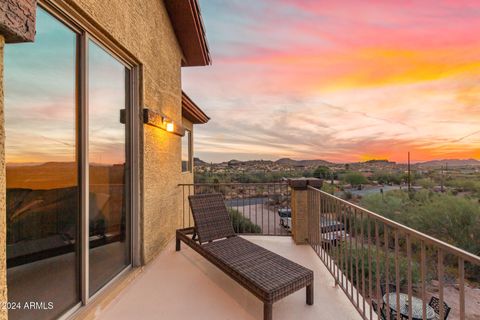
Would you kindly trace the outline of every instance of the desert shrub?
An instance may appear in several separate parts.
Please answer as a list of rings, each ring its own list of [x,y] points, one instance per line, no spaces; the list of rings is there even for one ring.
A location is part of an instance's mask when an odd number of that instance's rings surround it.
[[[430,189],[434,187],[435,185],[435,181],[434,181],[430,178],[423,178],[416,181],[416,184],[426,189]]]
[[[374,194],[365,196],[361,201],[360,205],[372,211],[417,230],[478,255],[480,254],[480,241],[476,235],[480,233],[480,206],[474,201],[464,198],[448,194],[437,194],[423,189],[422,191],[414,193],[413,197],[409,197],[406,192],[398,191],[393,191],[385,193],[383,198],[381,194]]]
[[[398,220],[397,216],[403,212],[406,206],[409,199],[408,196],[405,192],[395,190],[395,191],[386,192],[382,195],[381,193],[376,193],[367,195],[362,198],[360,205],[361,206],[386,217],[393,220]]]
[[[332,194],[334,194],[336,190],[336,186],[328,183],[323,183],[322,187],[321,188],[322,191]]]
[[[382,184],[387,184],[391,183],[396,184],[400,184],[404,178],[402,173],[397,173],[385,171],[377,171],[372,175],[371,179],[378,182]]]
[[[254,223],[249,219],[245,217],[237,210],[233,209],[228,209],[229,213],[234,229],[235,233],[262,233],[262,231],[261,227]]]
[[[480,181],[477,179],[456,178],[458,179],[455,179],[447,180],[446,185],[452,187],[460,189],[464,191],[479,192],[480,192]]]
[[[477,203],[467,199],[450,195],[436,195],[429,201],[424,202],[417,206],[409,208],[406,215],[405,223],[409,226],[451,244],[480,256],[480,242],[477,235],[480,234],[480,208]]]
[[[348,183],[352,185],[352,186],[356,186],[368,183],[368,182],[367,178],[360,173],[356,172],[349,172],[344,175],[343,180]]]
[[[331,173],[332,175],[330,168],[325,166],[319,166],[314,170],[313,175],[314,177],[322,179],[327,179],[331,178]]]
[[[352,200],[353,196],[353,194],[349,191],[345,191],[343,194],[342,198],[346,200]]]
[[[480,207],[475,199],[460,197],[449,194],[440,194],[423,190],[413,194],[413,197],[409,197],[408,193],[400,191],[393,191],[385,193],[384,197],[378,194],[367,195],[362,200],[360,205],[372,211],[419,231],[476,255],[480,255],[480,216]],[[480,266],[466,267],[466,276],[471,279],[480,279]],[[455,267],[455,258],[451,261],[445,261],[447,267],[450,265]],[[383,230],[381,227],[378,233],[383,234]]]
[[[347,257],[343,262],[341,267],[345,274],[348,274],[349,278],[357,288],[361,290],[362,280],[362,270],[364,275],[366,284],[365,292],[367,292],[369,277],[370,272],[371,276],[373,292],[375,292],[376,280],[378,276],[381,283],[386,283],[386,271],[388,267],[389,279],[389,283],[396,284],[395,273],[396,275],[394,254],[390,253],[387,260],[384,249],[380,249],[378,252],[379,261],[377,269],[377,251],[375,247],[370,247],[370,263],[368,257],[369,252],[368,247],[361,247],[355,248],[354,243],[350,249],[350,245],[347,240],[340,245],[342,252],[348,252]],[[400,256],[399,260],[400,288],[406,288],[408,281],[408,259],[404,256]],[[412,283],[418,283],[420,280],[420,265],[415,261],[411,261],[411,267]],[[358,266],[358,280],[357,277],[357,264]],[[351,273],[350,265],[353,271]]]

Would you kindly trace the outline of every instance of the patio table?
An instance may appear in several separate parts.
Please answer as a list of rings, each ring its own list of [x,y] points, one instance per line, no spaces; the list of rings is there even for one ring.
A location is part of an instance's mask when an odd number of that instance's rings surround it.
[[[397,309],[397,303],[396,299],[397,295],[396,293],[388,293],[388,302],[391,309],[397,312],[400,312],[401,317],[408,319],[408,294],[400,293],[399,296],[400,307],[401,308]],[[421,299],[416,297],[412,296],[410,302],[412,306],[412,319],[419,320],[423,319],[423,303]],[[436,314],[433,308],[426,303],[426,315],[427,319],[435,319]],[[383,297],[383,301],[387,304],[387,293]]]

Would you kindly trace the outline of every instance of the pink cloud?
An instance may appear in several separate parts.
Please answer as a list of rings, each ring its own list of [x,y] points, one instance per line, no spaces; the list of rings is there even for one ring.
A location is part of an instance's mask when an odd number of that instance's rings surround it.
[[[201,144],[198,150],[218,154],[228,136],[235,140],[246,131],[253,133],[251,139],[229,145],[228,152],[243,153],[257,133],[259,145],[264,145],[263,139],[275,140],[270,136],[264,136],[265,131],[275,130],[270,124],[283,125],[282,130],[288,133],[281,148],[270,143],[264,156],[307,155],[355,159],[370,154],[386,154],[395,159],[400,159],[408,148],[423,158],[451,155],[478,156],[479,136],[473,136],[460,143],[454,143],[446,137],[460,137],[474,131],[469,123],[479,113],[480,93],[476,88],[480,71],[480,42],[476,30],[480,30],[480,5],[473,1],[321,1],[267,0],[258,7],[255,1],[233,1],[221,13],[213,2],[210,14],[204,14],[214,59],[212,68],[184,70],[184,89],[203,106],[213,119],[210,128],[221,131],[215,124],[235,117],[230,134],[222,132],[222,142],[207,132],[209,125],[202,129],[196,139],[207,137],[213,141]],[[279,110],[291,110],[290,119],[295,125],[274,122]],[[294,138],[298,127],[302,127],[302,135],[314,137],[303,145]],[[347,112],[328,110],[318,100],[328,104],[344,106]],[[335,133],[332,137],[322,126],[325,120]],[[419,130],[408,130],[402,123],[408,123]],[[335,142],[330,145],[320,144],[327,138]],[[302,121],[295,113],[307,116]],[[443,125],[450,120],[456,125]],[[209,28],[209,19],[216,28]],[[369,130],[362,130],[362,123]],[[379,142],[378,135],[385,136]]]

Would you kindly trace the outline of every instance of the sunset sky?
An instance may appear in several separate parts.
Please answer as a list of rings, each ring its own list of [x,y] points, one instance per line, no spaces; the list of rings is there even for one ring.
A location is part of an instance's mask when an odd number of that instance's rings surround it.
[[[449,158],[480,158],[480,3],[476,1],[377,1],[211,0],[199,0],[213,59],[212,67],[184,68],[182,72],[184,90],[201,106],[212,119],[207,125],[197,126],[195,134],[196,156],[207,161],[220,161],[232,159],[276,159],[282,157],[301,159],[319,158],[339,162],[386,158],[404,163],[409,150],[414,161]]]
[[[5,98],[6,148],[6,160],[8,164],[17,163],[68,162],[75,161],[76,154],[75,143],[76,136],[75,119],[76,106],[75,79],[75,65],[76,37],[75,33],[41,9],[37,9],[36,38],[34,42],[17,44],[7,46],[5,52],[5,74],[6,94]],[[93,42],[89,41],[89,158],[92,163],[110,164],[125,163],[125,126],[119,122],[119,110],[125,106],[125,67]]]

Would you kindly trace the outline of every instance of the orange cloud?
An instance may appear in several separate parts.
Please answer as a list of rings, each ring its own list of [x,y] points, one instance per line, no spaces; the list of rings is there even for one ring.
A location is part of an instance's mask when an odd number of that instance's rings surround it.
[[[453,157],[479,158],[480,135],[476,134],[480,117],[480,41],[476,30],[480,30],[480,4],[465,0],[456,1],[426,0],[421,2],[401,1],[335,1],[295,0],[237,1],[233,0],[221,5],[219,0],[204,1],[206,10],[204,14],[215,63],[211,68],[185,70],[183,82],[187,91],[202,105],[213,119],[209,124],[198,129],[197,141],[201,141],[197,149],[200,156],[228,159],[231,152],[246,158],[272,158],[286,156],[301,158],[322,158],[339,161],[355,161],[373,158],[387,158],[397,161],[405,161],[409,150],[416,161]]]

